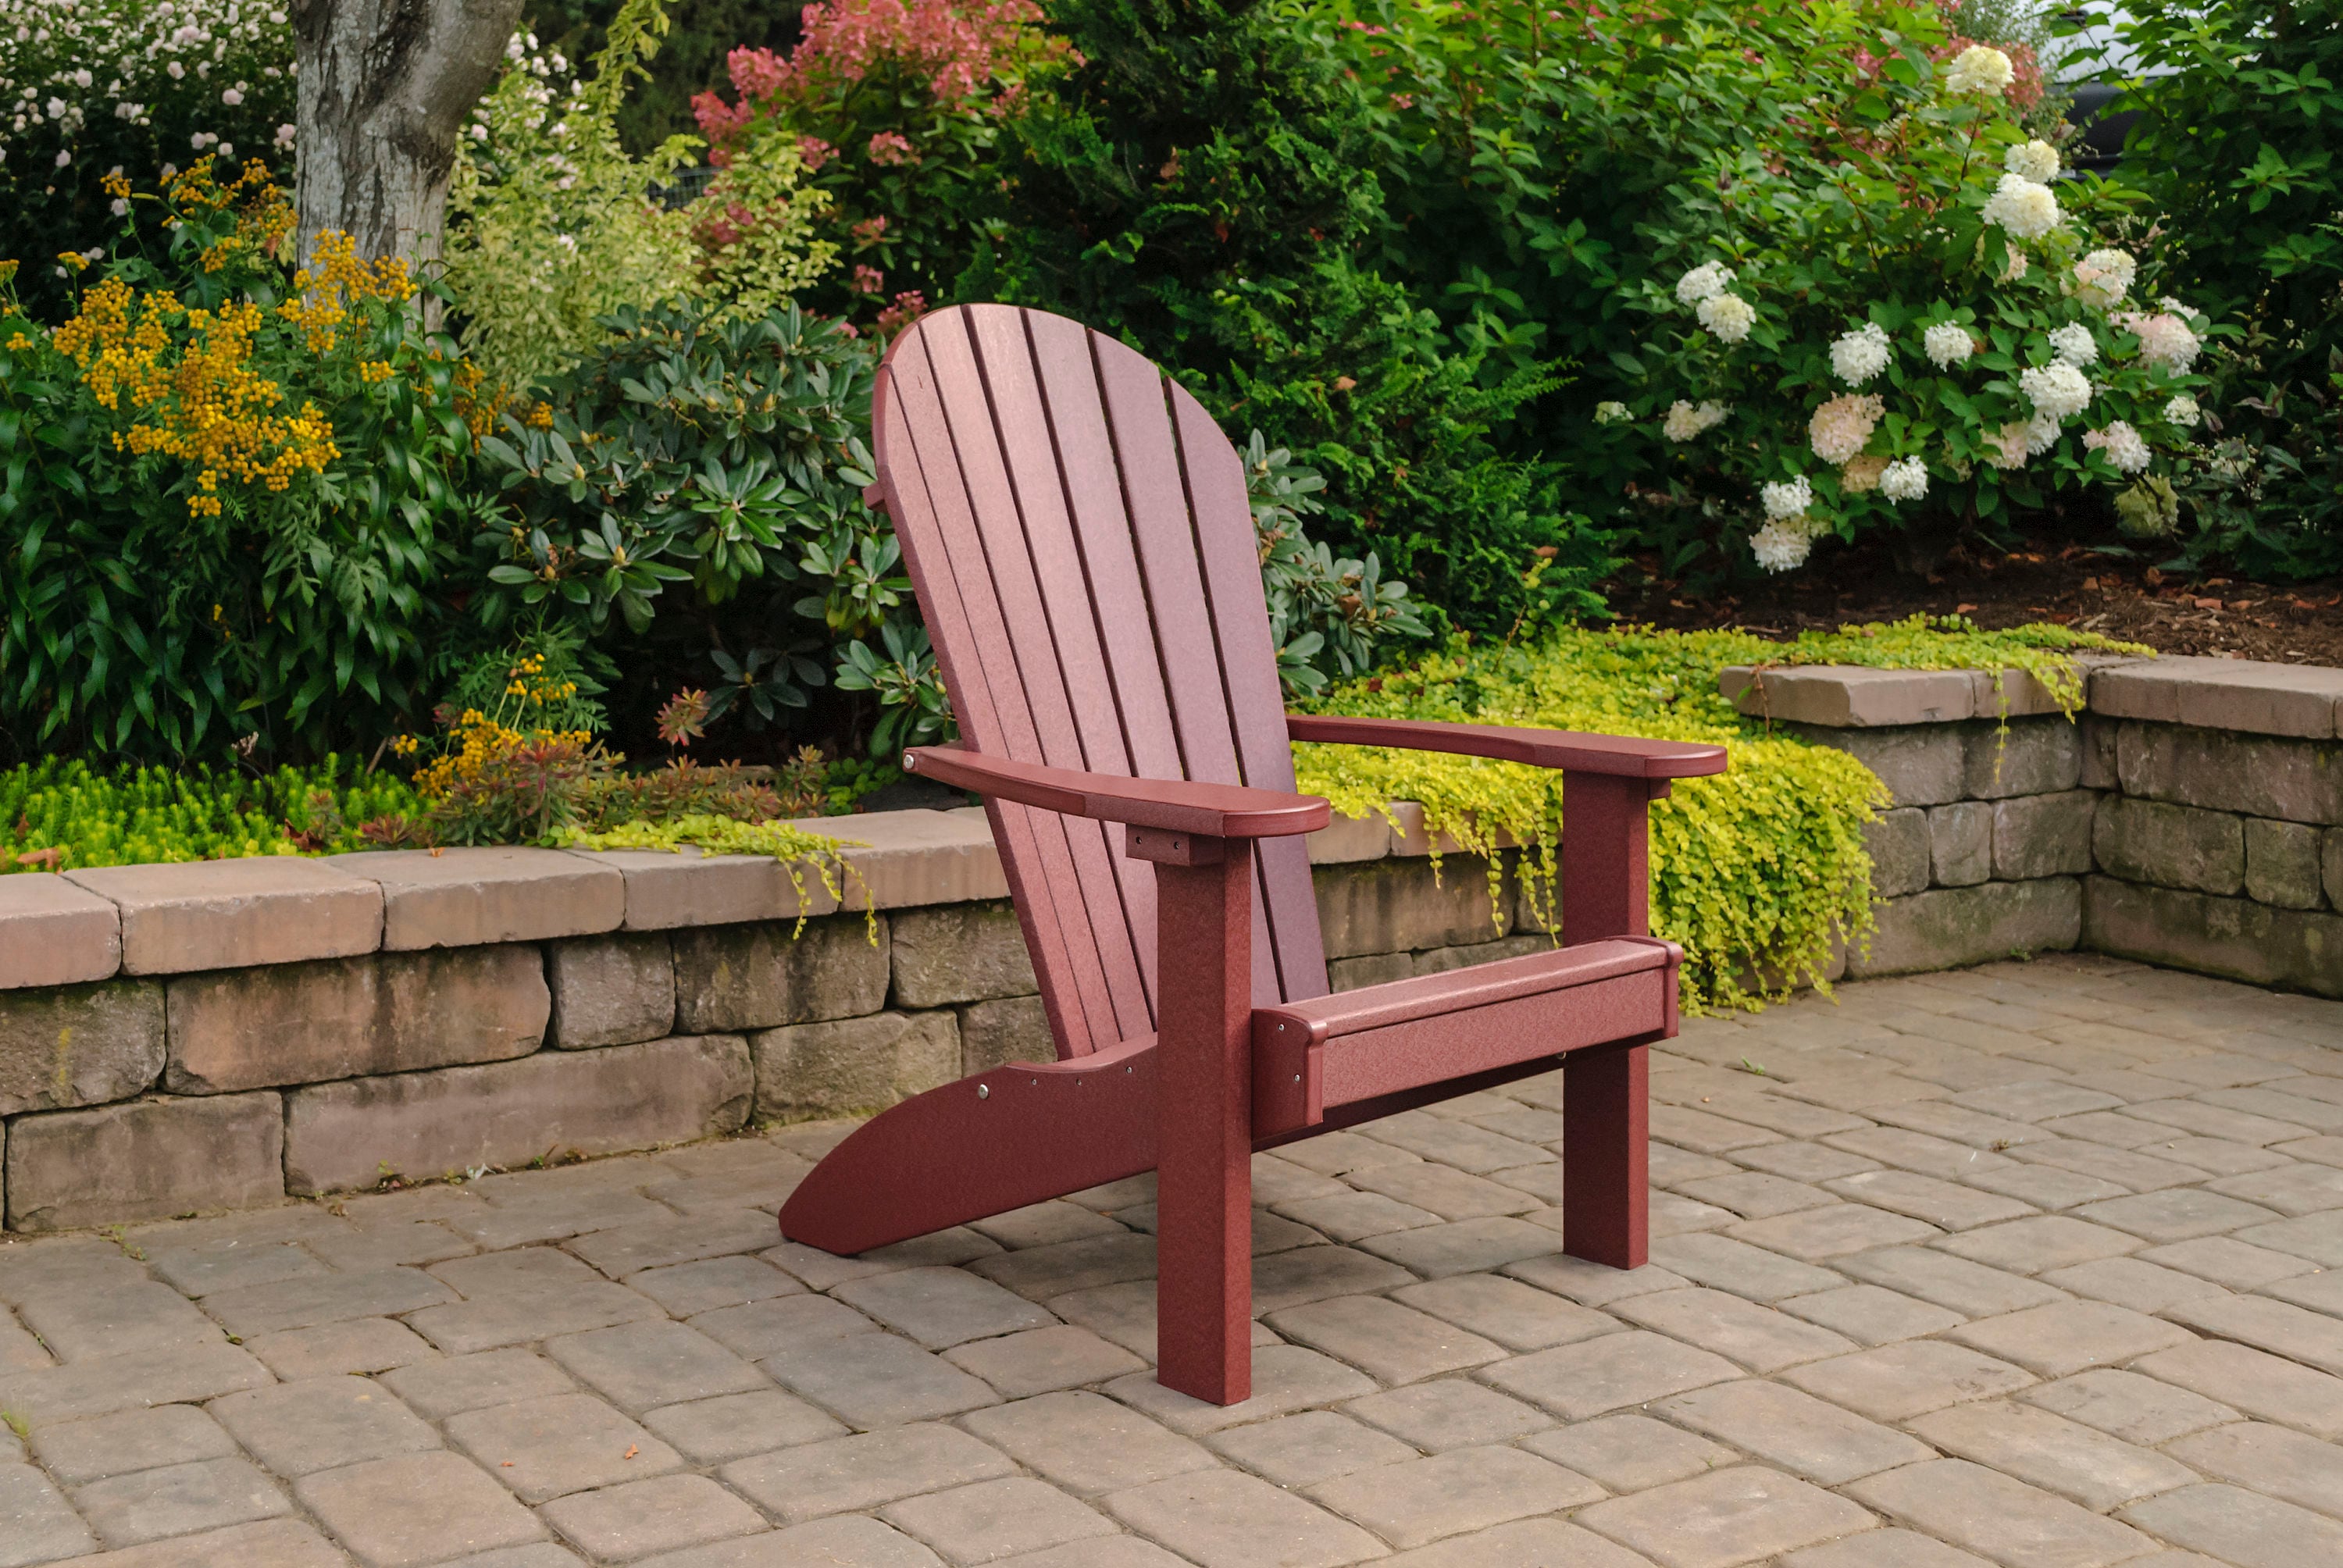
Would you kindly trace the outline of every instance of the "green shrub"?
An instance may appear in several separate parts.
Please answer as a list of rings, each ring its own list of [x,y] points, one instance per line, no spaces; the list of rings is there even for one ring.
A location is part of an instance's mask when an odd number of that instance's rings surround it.
[[[203,767],[129,767],[99,770],[80,760],[52,759],[0,771],[0,873],[282,854],[341,852],[371,847],[359,829],[367,823],[416,809],[416,797],[404,780],[329,756],[313,768],[283,768],[268,774]]]
[[[1964,621],[1915,619],[1803,637],[1785,645],[1745,633],[1561,629],[1527,644],[1459,646],[1366,680],[1341,685],[1312,711],[1561,729],[1726,744],[1732,765],[1723,776],[1676,781],[1671,798],[1652,807],[1652,930],[1684,945],[1683,996],[1688,1009],[1743,1006],[1821,979],[1838,944],[1860,944],[1873,925],[1865,824],[1889,802],[1884,785],[1848,753],[1778,734],[1739,713],[1717,693],[1717,673],[1731,664],[1825,663],[1923,668],[2024,669],[2042,679],[2073,711],[2083,695],[2072,652],[2110,644],[2051,625],[1982,634]],[[1299,789],[1329,797],[1337,811],[1360,817],[1402,799],[1423,803],[1426,828],[1485,854],[1505,835],[1532,848],[1520,860],[1534,898],[1552,910],[1554,847],[1564,828],[1563,774],[1523,766],[1434,754],[1337,746],[1296,747]]]
[[[2117,107],[2141,111],[2127,140],[2122,172],[2148,192],[2175,251],[2174,273],[2242,320],[2243,337],[2222,346],[2208,367],[2220,394],[2222,445],[2182,486],[2197,530],[2181,540],[2181,564],[2224,559],[2258,574],[2317,576],[2343,567],[2343,433],[2337,425],[2343,397],[2343,6],[2335,0],[2218,0],[2213,5],[2146,0],[2126,5],[2115,33],[2143,71]]]
[[[1344,558],[1370,553],[1455,624],[1501,633],[1525,617],[1601,608],[1588,586],[1611,563],[1604,539],[1561,506],[1557,467],[1534,450],[1511,455],[1499,439],[1555,382],[1554,368],[1534,354],[1502,353],[1490,332],[1446,332],[1402,274],[1380,271],[1376,251],[1385,224],[1368,103],[1327,35],[1301,6],[1271,0],[1067,0],[1050,14],[1066,53],[1032,75],[1030,103],[1006,125],[1004,219],[997,247],[960,280],[961,297],[1001,297],[1061,312],[1131,343],[1181,377],[1227,427],[1258,428],[1327,476],[1323,535]]]
[[[371,748],[420,719],[443,668],[443,576],[494,504],[469,487],[476,381],[446,340],[427,333],[407,304],[413,287],[396,263],[360,263],[338,236],[321,238],[312,270],[295,274],[273,257],[294,222],[290,206],[255,159],[231,186],[215,185],[206,161],[176,177],[160,197],[113,186],[172,222],[125,226],[121,253],[81,295],[76,315],[52,334],[31,322],[0,286],[0,756],[76,751],[142,760],[222,756],[233,741],[277,761]]]

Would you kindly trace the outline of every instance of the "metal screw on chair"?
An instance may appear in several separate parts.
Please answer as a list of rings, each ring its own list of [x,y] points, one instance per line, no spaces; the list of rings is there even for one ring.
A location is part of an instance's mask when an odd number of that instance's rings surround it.
[[[977,1094],[980,1099],[989,1098],[989,1086],[980,1083],[977,1089]]]

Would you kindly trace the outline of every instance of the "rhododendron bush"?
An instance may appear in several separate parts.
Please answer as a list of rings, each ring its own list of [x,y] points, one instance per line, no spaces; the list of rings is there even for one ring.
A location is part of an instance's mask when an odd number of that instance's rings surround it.
[[[703,241],[715,253],[773,218],[767,191],[779,169],[824,201],[820,239],[837,246],[843,264],[833,276],[801,297],[815,309],[861,318],[889,332],[942,298],[989,228],[987,196],[1000,184],[993,151],[1002,119],[1018,106],[1028,69],[1050,52],[1034,0],[829,0],[804,7],[802,42],[786,56],[758,47],[734,50],[728,62],[733,95],[701,93],[693,106],[719,174],[702,226]]]
[[[1661,273],[1628,291],[1649,322],[1635,357],[1644,395],[1604,426],[1634,421],[1665,454],[1666,501],[1704,500],[1726,547],[1775,573],[1803,566],[1818,538],[1892,527],[1906,564],[1924,568],[1968,528],[2002,527],[2067,488],[2106,487],[2126,533],[2167,535],[2177,522],[2170,475],[2195,461],[2201,353],[2215,327],[2204,314],[2161,290],[2158,256],[2126,220],[2130,194],[2094,179],[2062,177],[2060,150],[2027,132],[2022,78],[2006,52],[1940,35],[1930,14],[1915,11],[1850,55],[1790,133],[1723,152],[1678,189],[1675,219],[1651,228]]]

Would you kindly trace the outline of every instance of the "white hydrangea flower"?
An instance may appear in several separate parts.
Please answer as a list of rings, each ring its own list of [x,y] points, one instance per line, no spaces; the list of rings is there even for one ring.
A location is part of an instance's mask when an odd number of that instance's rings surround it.
[[[2085,447],[2101,451],[2119,472],[2131,475],[2141,472],[2149,466],[2153,455],[2135,427],[2126,421],[2117,420],[2099,430],[2087,431],[2082,438]]]
[[[1632,417],[1630,411],[1624,403],[1614,400],[1606,400],[1598,403],[1594,412],[1594,421],[1600,426],[1625,421]]]
[[[1735,272],[1717,262],[1709,262],[1690,269],[1679,279],[1674,290],[1678,302],[1686,305],[1695,305],[1720,295],[1735,279]]]
[[[2016,174],[2004,174],[1983,210],[1984,221],[1997,226],[2019,239],[2035,239],[2046,234],[2062,221],[2063,215],[2054,194],[2047,186]]]
[[[2183,427],[2193,427],[2200,421],[2201,410],[2197,401],[2190,394],[2183,393],[2175,396],[2167,403],[2162,411],[2163,417],[2167,421]]]
[[[2145,315],[2131,313],[2117,315],[2116,323],[2138,337],[2140,358],[2176,376],[2189,371],[2201,348],[2201,342],[2184,317],[2177,314]]]
[[[2007,282],[2021,280],[2027,275],[2029,265],[2026,256],[2016,246],[2005,246],[2006,266],[1999,276],[1999,281]]]
[[[2051,330],[2047,336],[2058,362],[2079,368],[2087,367],[2097,362],[2098,352],[2097,343],[2088,327],[2079,323],[2072,323]]]
[[[1664,434],[1668,439],[1680,442],[1693,439],[1723,421],[1727,411],[1725,406],[1714,401],[1704,401],[1696,407],[1689,402],[1679,400],[1673,404],[1664,422]]]
[[[1931,326],[1924,332],[1924,347],[1928,358],[1940,368],[1947,368],[1968,358],[1975,350],[1975,344],[1968,329],[1959,324],[1947,322]]]
[[[1916,456],[1910,456],[1888,464],[1880,476],[1879,487],[1882,494],[1892,502],[1919,500],[1926,495],[1928,487],[1928,474],[1923,459]]]
[[[2038,411],[2024,427],[2029,456],[2044,455],[2054,449],[2060,435],[2061,421],[2057,417]]]
[[[1810,483],[1803,475],[1785,482],[1768,482],[1761,487],[1761,502],[1768,520],[1776,522],[1803,518],[1812,504],[1813,494]]]
[[[226,106],[234,107],[241,106],[244,100],[244,93],[234,86],[223,91],[221,100]]]
[[[2006,472],[2022,467],[2033,450],[2028,425],[2023,421],[2006,424],[1998,433],[1989,435],[1985,438],[1989,448],[1988,460],[1995,468]],[[2055,424],[2052,436],[2055,440]]]
[[[1794,569],[1804,564],[1810,555],[1812,540],[1805,531],[1774,520],[1766,524],[1751,536],[1750,544],[1757,564],[1767,572],[1779,573]]]
[[[2076,292],[2086,303],[2100,310],[2110,309],[2123,299],[2137,276],[2137,262],[2129,253],[2113,247],[2093,250],[2075,264]]]
[[[1830,357],[1835,375],[1850,385],[1861,387],[1885,370],[1893,348],[1885,331],[1875,323],[1866,322],[1862,327],[1839,337],[1832,343]]]
[[[2049,366],[2026,368],[2020,376],[2020,388],[2040,416],[2061,421],[2081,412],[2093,397],[2093,387],[2081,370],[2070,364],[2060,362]]]
[[[1875,395],[1843,394],[1825,402],[1815,410],[1809,419],[1809,445],[1822,461],[1835,465],[1845,464],[1863,451],[1884,411],[1883,399]]]
[[[1733,294],[1718,294],[1700,302],[1696,314],[1701,325],[1725,343],[1739,343],[1747,337],[1756,320],[1756,311],[1747,301]]]
[[[1945,76],[1946,92],[1956,95],[1978,92],[1999,96],[2014,79],[2014,66],[2007,55],[1988,45],[1973,45],[1954,59]]]
[[[2036,183],[2046,184],[2058,174],[2060,160],[2056,149],[2044,140],[2036,139],[2009,148],[2005,156],[2005,166],[2007,171]]]

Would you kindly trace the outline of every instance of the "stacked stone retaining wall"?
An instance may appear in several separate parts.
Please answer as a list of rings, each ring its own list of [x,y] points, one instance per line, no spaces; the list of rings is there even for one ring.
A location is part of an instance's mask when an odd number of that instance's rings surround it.
[[[873,814],[817,825],[854,841],[843,900],[760,858],[493,849],[212,862],[0,878],[0,1200],[9,1229],[45,1230],[146,1219],[695,1140],[760,1121],[866,1111],[1000,1062],[1051,1054],[1050,1030],[980,809]],[[1844,960],[1851,977],[1936,969],[2072,947],[2343,997],[2343,673],[2206,659],[2104,664],[2089,672],[2088,711],[2070,721],[2024,678],[1829,669],[1728,671],[1725,687],[1745,709],[1859,756],[1886,781],[1896,803],[1872,830],[1879,930]],[[1396,822],[1341,820],[1311,841],[1331,977],[1342,990],[1533,951],[1550,941],[1508,893],[1493,900],[1483,863],[1462,857],[1435,875],[1419,810],[1402,802]]]

